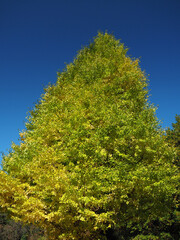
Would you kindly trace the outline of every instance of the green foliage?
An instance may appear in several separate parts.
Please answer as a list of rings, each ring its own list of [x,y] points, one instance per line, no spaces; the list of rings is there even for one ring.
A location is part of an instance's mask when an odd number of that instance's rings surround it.
[[[166,131],[166,140],[170,146],[171,145],[174,146],[176,151],[176,155],[174,163],[179,169],[180,167],[180,115],[176,115],[175,117],[176,121],[175,123],[172,123],[172,129],[168,128]],[[174,194],[174,205],[172,209],[171,220],[171,227],[170,231],[172,232],[173,228],[175,229],[177,238],[178,240],[180,237],[180,193],[179,189],[180,185],[178,183],[176,187],[177,189],[177,194]]]
[[[148,103],[147,79],[139,66],[139,61],[130,59],[127,55],[127,51],[121,43],[109,34],[98,34],[93,43],[81,50],[72,64],[67,65],[66,70],[58,75],[57,84],[47,88],[40,102],[36,105],[29,118],[24,132],[20,133],[21,140],[20,145],[12,144],[12,151],[3,159],[3,168],[4,172],[0,171],[0,205],[12,212],[14,219],[36,224],[46,230],[49,239],[75,240],[80,239],[107,239],[106,232],[110,229],[121,229],[125,227],[142,229],[143,225],[158,218],[163,218],[169,216],[173,201],[172,195],[176,193],[176,186],[178,181],[177,168],[173,163],[175,156],[174,148],[167,145],[155,115],[155,108]]]
[[[135,240],[158,240],[160,239],[156,236],[152,235],[138,235],[134,238],[132,239]]]
[[[176,115],[175,120],[176,118],[176,123],[172,123],[172,129],[168,128],[166,132],[166,138],[169,143],[175,146],[177,153],[177,157],[175,163],[179,168],[180,166],[180,115]]]

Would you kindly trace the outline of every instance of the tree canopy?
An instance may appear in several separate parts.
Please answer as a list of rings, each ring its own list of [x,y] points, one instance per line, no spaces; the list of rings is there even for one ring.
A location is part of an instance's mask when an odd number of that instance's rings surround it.
[[[163,137],[164,133],[159,126],[155,113],[155,108],[148,101],[147,77],[140,68],[138,59],[131,59],[127,54],[127,50],[122,43],[111,35],[99,33],[92,43],[80,51],[72,63],[67,65],[65,70],[57,75],[57,84],[48,86],[40,100],[31,112],[26,125],[26,129],[20,133],[20,145],[13,144],[10,153],[3,158],[3,169],[0,173],[0,203],[1,207],[11,212],[13,218],[28,223],[33,223],[45,229],[48,239],[76,240],[81,239],[106,239],[106,233],[108,229],[120,229],[126,226],[133,229],[135,223],[141,229],[143,225],[159,218],[163,218],[169,215],[173,204],[173,195],[177,191],[176,187],[178,180],[177,168],[173,163],[176,156],[174,148],[168,145]]]
[[[177,151],[177,157],[175,162],[178,167],[180,167],[180,115],[176,115],[175,117],[176,121],[175,123],[172,123],[172,129],[168,128],[166,131],[166,137],[168,142],[175,146],[175,147]]]

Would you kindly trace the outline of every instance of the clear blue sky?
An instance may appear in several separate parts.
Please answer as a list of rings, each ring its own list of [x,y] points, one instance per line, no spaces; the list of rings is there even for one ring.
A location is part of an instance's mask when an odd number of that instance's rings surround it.
[[[19,137],[19,130],[24,129],[24,123],[26,120],[27,112],[31,110],[43,92],[43,89],[49,82],[56,83],[56,71],[64,69],[66,63],[70,63],[76,55],[77,51],[83,46],[87,45],[96,36],[98,31],[107,31],[114,34],[116,38],[120,39],[129,49],[128,54],[132,57],[141,58],[141,67],[149,75],[151,94],[151,102],[158,106],[157,116],[163,122],[162,127],[169,127],[175,119],[175,114],[180,114],[180,103],[179,99],[180,85],[180,0],[0,0],[0,102],[0,151],[6,152],[10,147],[12,141],[16,143]]]

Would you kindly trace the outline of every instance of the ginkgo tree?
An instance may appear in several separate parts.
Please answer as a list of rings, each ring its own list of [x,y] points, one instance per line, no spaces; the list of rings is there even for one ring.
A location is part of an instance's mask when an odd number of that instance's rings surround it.
[[[26,125],[26,129],[20,133],[20,145],[13,144],[10,153],[3,158],[3,169],[0,173],[0,204],[2,208],[7,209],[15,220],[19,220],[25,223],[32,223],[44,229],[49,239],[77,240],[82,239],[106,239],[106,232],[110,229],[120,229],[127,225],[131,228],[136,224],[140,229],[143,224],[168,215],[173,203],[172,195],[176,194],[176,187],[178,179],[177,169],[173,162],[175,158],[175,150],[164,141],[163,132],[159,126],[155,113],[155,109],[149,102],[148,98],[147,79],[145,73],[140,69],[139,60],[130,58],[127,54],[127,50],[122,43],[111,35],[100,33],[88,47],[83,48],[71,64],[67,65],[65,70],[58,74],[56,85],[48,86],[40,100],[31,112]]]

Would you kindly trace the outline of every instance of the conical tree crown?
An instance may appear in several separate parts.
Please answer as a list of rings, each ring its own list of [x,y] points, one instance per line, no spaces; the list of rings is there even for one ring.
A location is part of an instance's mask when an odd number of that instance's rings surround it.
[[[140,68],[138,60],[132,60],[126,55],[127,51],[121,43],[109,34],[98,34],[93,43],[81,50],[72,64],[67,65],[66,70],[58,75],[57,84],[47,88],[41,100],[32,111],[24,132],[20,133],[21,139],[20,145],[13,145],[11,153],[4,157],[4,170],[8,173],[14,187],[17,185],[15,181],[21,186],[17,192],[16,202],[9,208],[17,218],[27,222],[36,222],[46,229],[49,235],[49,239],[100,239],[100,234],[111,226],[122,227],[127,220],[131,224],[162,216],[167,212],[174,186],[169,180],[175,171],[171,164],[173,157],[173,152],[164,141],[155,116],[153,107],[148,105],[147,78]],[[8,178],[3,175],[4,181]]]
[[[82,141],[85,144],[88,139],[88,145],[93,137],[96,145],[100,144],[99,148],[104,148],[98,139],[100,137],[102,142],[102,134],[107,135],[108,141],[104,139],[103,142],[108,142],[104,145],[112,145],[112,140],[118,138],[118,131],[127,128],[128,125],[137,124],[139,118],[147,109],[147,85],[146,78],[140,68],[137,60],[131,60],[126,54],[127,51],[121,43],[112,36],[108,34],[98,34],[93,43],[79,52],[73,63],[68,65],[64,72],[58,74],[57,85],[48,87],[40,102],[31,113],[27,126],[27,131],[20,134],[23,140],[19,150],[19,146],[12,146],[16,149],[14,155],[18,155],[15,164],[21,166],[30,161],[48,147],[55,149],[57,147],[56,151],[63,150],[67,144],[66,151],[72,151],[73,157],[78,159],[73,150],[74,148],[78,152],[78,147]],[[151,124],[154,117],[152,109],[148,109],[148,113],[150,118]],[[24,147],[28,152],[27,156],[20,157],[25,151],[21,151]],[[66,161],[71,161],[68,154]],[[62,163],[62,156],[60,158]]]

